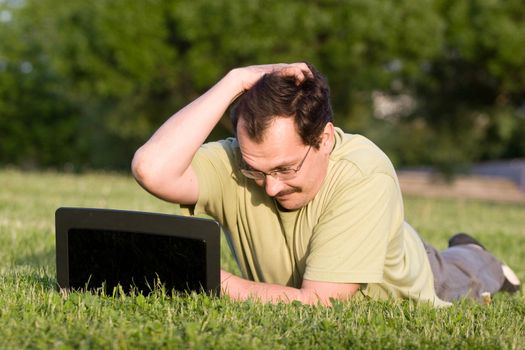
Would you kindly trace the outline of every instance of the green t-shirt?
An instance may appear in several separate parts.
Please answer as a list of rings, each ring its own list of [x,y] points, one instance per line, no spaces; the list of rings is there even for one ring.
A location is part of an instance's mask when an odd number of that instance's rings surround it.
[[[244,177],[239,171],[241,157],[237,141],[233,138],[203,145],[194,158],[192,165],[198,177],[200,193],[198,201],[192,210],[195,215],[204,214],[212,216],[222,224],[244,277],[254,281],[273,283],[299,288],[303,279],[318,281],[349,283],[361,283],[363,294],[375,298],[401,297],[428,301],[440,306],[444,303],[435,294],[431,269],[423,244],[417,234],[404,220],[403,202],[395,170],[386,155],[370,141],[362,136],[346,134],[340,129],[336,128],[334,148],[331,153],[326,177],[319,192],[306,206],[294,211],[285,211],[252,180]]]

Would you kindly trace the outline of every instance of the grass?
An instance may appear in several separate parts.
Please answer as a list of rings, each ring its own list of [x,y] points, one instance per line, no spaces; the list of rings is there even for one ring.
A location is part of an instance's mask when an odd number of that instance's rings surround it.
[[[263,305],[254,301],[240,303],[198,294],[168,295],[159,290],[149,296],[116,294],[112,296],[83,293],[60,294],[55,288],[54,210],[61,206],[101,207],[171,213],[177,213],[176,206],[156,200],[139,188],[130,177],[113,174],[72,175],[53,173],[26,173],[5,169],[0,172],[0,348],[12,349],[27,348],[66,349],[101,348],[118,349],[138,348],[299,349],[309,348],[324,349],[352,348],[361,349],[394,348],[498,348],[519,349],[525,344],[525,299],[523,295],[496,295],[490,305],[480,305],[470,301],[462,301],[447,309],[433,309],[426,305],[407,301],[358,301],[334,304],[331,308],[293,304]],[[410,197],[405,202],[407,218],[426,240],[443,249],[449,236],[458,231],[470,232],[496,254],[512,266],[521,279],[525,281],[525,207],[521,206],[461,200],[441,200]],[[222,263],[226,269],[235,270],[235,266],[224,245]]]

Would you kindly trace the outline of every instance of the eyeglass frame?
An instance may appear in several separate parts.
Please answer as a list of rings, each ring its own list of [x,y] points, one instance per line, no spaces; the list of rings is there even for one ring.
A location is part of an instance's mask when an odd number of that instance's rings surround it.
[[[279,170],[273,170],[268,173],[258,170],[252,170],[240,167],[240,172],[247,178],[254,180],[265,180],[267,176],[272,176],[272,177],[281,181],[293,179],[301,169],[308,155],[312,145],[310,145],[305,155],[299,164],[295,169],[290,167]],[[285,174],[282,172],[291,172]],[[286,177],[288,174],[292,176]],[[283,174],[285,177],[282,179]]]

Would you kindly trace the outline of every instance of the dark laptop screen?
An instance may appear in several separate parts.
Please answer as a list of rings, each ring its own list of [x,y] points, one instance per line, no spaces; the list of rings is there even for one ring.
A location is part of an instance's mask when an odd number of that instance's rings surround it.
[[[127,293],[132,286],[145,293],[149,292],[159,281],[169,287],[178,290],[206,290],[207,286],[201,284],[206,278],[206,242],[202,240],[169,236],[118,231],[105,230],[71,229],[68,234],[69,246],[69,261],[70,285],[90,289],[99,288],[104,284],[109,294],[119,283]]]
[[[56,212],[56,249],[58,286],[63,289],[94,290],[104,287],[107,294],[111,294],[118,284],[128,293],[132,288],[146,294],[161,284],[168,294],[171,290],[204,292],[215,295],[220,295],[220,226],[215,220],[166,214],[109,209],[87,208],[59,208]]]

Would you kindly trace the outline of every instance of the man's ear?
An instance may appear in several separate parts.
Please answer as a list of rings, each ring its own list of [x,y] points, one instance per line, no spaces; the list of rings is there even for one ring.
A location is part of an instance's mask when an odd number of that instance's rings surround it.
[[[334,134],[335,132],[333,124],[329,121],[325,126],[323,131],[321,135],[321,147],[328,155],[332,151],[334,143]]]

